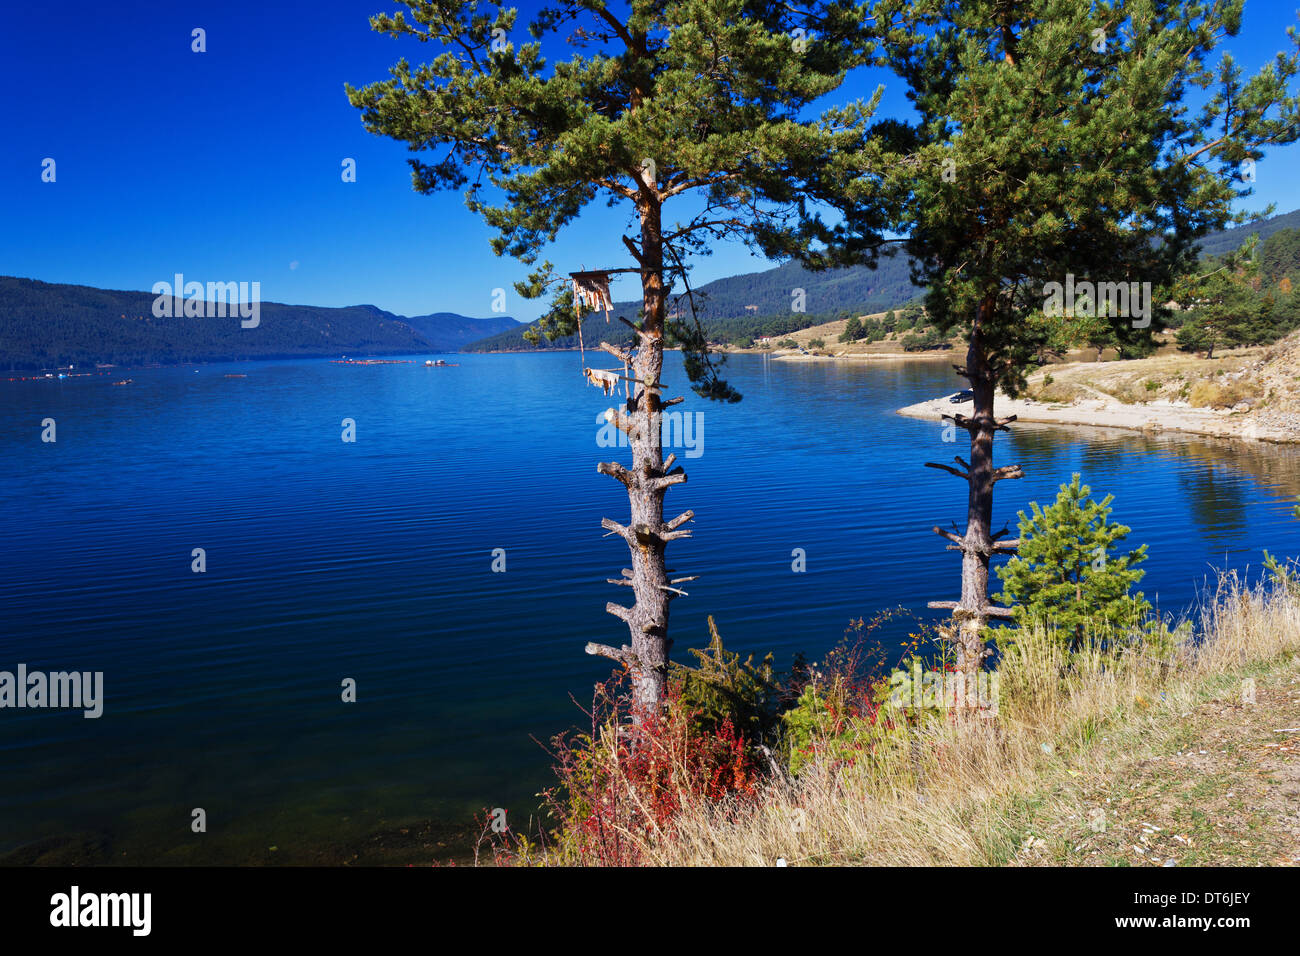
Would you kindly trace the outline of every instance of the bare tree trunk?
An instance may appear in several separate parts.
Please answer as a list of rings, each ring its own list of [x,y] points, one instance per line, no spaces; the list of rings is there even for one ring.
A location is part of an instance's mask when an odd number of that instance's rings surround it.
[[[630,505],[630,520],[626,526],[606,518],[601,525],[624,539],[629,547],[631,567],[609,582],[633,588],[635,602],[631,608],[612,602],[605,609],[627,623],[631,643],[620,648],[588,643],[587,653],[604,655],[627,665],[633,681],[634,720],[641,726],[658,714],[665,692],[668,656],[672,641],[668,635],[670,601],[685,593],[676,587],[693,577],[670,579],[664,550],[669,542],[692,534],[684,525],[695,516],[690,510],[666,523],[663,518],[664,495],[668,487],[687,481],[683,468],[673,466],[676,455],[662,456],[662,410],[683,400],[662,398],[660,378],[663,366],[665,308],[667,293],[663,277],[664,256],[660,203],[647,197],[640,205],[642,223],[641,248],[637,255],[642,267],[643,313],[633,354],[602,342],[602,348],[630,363],[633,380],[631,394],[622,410],[611,409],[606,415],[628,436],[632,452],[632,469],[612,462],[598,464],[598,471],[618,479],[627,488]]]
[[[1008,531],[991,532],[994,485],[1002,479],[1024,477],[1020,465],[993,468],[993,442],[995,433],[1015,420],[1015,415],[1001,421],[995,418],[994,407],[997,377],[987,355],[982,332],[983,321],[997,304],[991,295],[980,304],[970,337],[966,365],[956,370],[970,382],[973,395],[973,416],[943,416],[970,434],[970,462],[956,456],[955,461],[964,471],[943,464],[926,463],[928,467],[944,470],[968,481],[967,525],[963,536],[936,527],[932,530],[950,541],[948,548],[962,553],[961,594],[960,601],[932,601],[929,607],[953,610],[957,669],[970,677],[981,669],[983,661],[990,653],[980,635],[989,617],[1010,617],[1009,610],[989,604],[988,587],[990,559],[994,553],[1015,553],[1019,542],[1000,540]]]

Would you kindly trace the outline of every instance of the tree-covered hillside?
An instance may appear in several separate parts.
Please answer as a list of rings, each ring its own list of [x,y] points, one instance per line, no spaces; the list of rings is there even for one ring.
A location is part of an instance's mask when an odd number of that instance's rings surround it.
[[[919,291],[911,284],[906,259],[883,259],[876,270],[864,266],[817,273],[791,262],[773,269],[725,278],[694,288],[698,315],[714,341],[737,342],[757,337],[787,334],[850,313],[865,314],[909,302]],[[466,351],[503,351],[535,348],[524,339],[522,326],[469,345]],[[622,342],[627,326],[608,327],[603,313],[587,316],[583,326],[584,342],[590,346],[602,340]],[[690,307],[679,282],[669,309],[678,308],[683,318],[690,319]],[[616,302],[613,314],[635,320],[640,308],[640,302]],[[539,348],[575,348],[578,344],[576,336],[541,342]]]
[[[741,345],[762,336],[781,336],[850,314],[863,315],[912,304],[923,292],[910,282],[908,259],[884,258],[875,270],[862,266],[815,273],[793,262],[772,269],[720,279],[695,289],[700,318],[712,340]],[[1251,224],[1211,234],[1202,241],[1201,254],[1208,259],[1239,248],[1252,234],[1264,240],[1283,230],[1300,226],[1300,209]],[[541,348],[577,348],[577,336],[531,344],[525,339],[522,325],[464,346],[464,351],[508,351]],[[586,316],[583,325],[584,342],[590,346],[603,339],[618,344],[625,340],[626,327],[609,328],[602,314]],[[633,320],[639,312],[640,302],[617,302],[613,313]],[[804,290],[804,311],[794,311],[797,289]],[[680,307],[689,319],[689,308],[683,296]],[[683,291],[680,285],[673,291],[680,295]]]
[[[475,339],[519,324],[512,318],[469,319],[449,312],[406,319],[370,305],[333,308],[261,303],[258,327],[244,329],[238,316],[220,318],[154,317],[152,293],[108,290],[0,276],[0,369],[35,369],[98,363],[121,365],[218,361],[353,354],[391,354],[454,350]]]
[[[1237,249],[1252,235],[1258,235],[1262,243],[1280,230],[1300,228],[1300,209],[1266,219],[1258,223],[1240,226],[1209,235],[1201,243],[1201,257],[1219,256]]]

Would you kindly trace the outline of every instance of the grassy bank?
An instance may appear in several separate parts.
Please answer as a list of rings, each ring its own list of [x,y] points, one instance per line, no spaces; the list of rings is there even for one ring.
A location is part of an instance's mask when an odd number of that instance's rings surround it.
[[[618,836],[647,865],[813,865],[1203,865],[1300,863],[1300,761],[1300,596],[1279,585],[1249,589],[1227,578],[1192,636],[1169,648],[1134,644],[1069,654],[1043,631],[1024,632],[998,664],[998,713],[990,718],[948,711],[872,730],[872,746],[855,759],[821,757],[801,767],[797,778],[782,772],[766,778],[757,792],[713,800],[681,794],[681,806],[668,825],[626,829]],[[532,863],[595,862],[537,850],[522,857]]]

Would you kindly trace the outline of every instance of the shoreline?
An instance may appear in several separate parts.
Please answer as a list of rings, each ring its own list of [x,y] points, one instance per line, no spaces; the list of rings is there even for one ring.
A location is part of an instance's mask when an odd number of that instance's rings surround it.
[[[1089,399],[1067,404],[1034,401],[1030,399],[1012,399],[1000,390],[995,397],[998,417],[1013,415],[1022,423],[1112,428],[1154,434],[1167,431],[1218,438],[1247,440],[1277,444],[1300,444],[1300,434],[1262,425],[1248,413],[1212,410],[1165,402],[1136,405],[1098,399]],[[952,403],[947,395],[897,409],[897,414],[907,417],[937,421],[954,413],[969,415],[973,410],[973,402]]]
[[[792,361],[799,362],[803,361],[816,362],[823,361],[844,362],[909,361],[940,361],[951,364],[956,353],[952,350],[931,350],[922,352],[850,352],[826,355],[801,353],[790,351],[771,352],[773,360]],[[730,354],[764,354],[751,350],[729,353]]]

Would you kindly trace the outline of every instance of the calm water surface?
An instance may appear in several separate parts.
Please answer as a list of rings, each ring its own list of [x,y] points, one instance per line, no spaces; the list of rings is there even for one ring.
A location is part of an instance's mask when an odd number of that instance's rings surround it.
[[[602,607],[629,594],[604,583],[628,561],[622,541],[601,536],[600,517],[626,518],[622,486],[595,472],[595,462],[629,455],[599,446],[598,415],[610,402],[582,382],[575,353],[452,357],[459,367],[347,366],[314,360],[130,371],[62,381],[0,383],[0,669],[104,671],[105,715],[94,721],[70,711],[0,710],[0,853],[13,862],[413,862],[451,856],[476,812],[506,806],[518,828],[550,778],[540,741],[573,724],[608,665],[581,653],[587,640],[620,643],[627,633]],[[671,566],[700,577],[672,610],[676,657],[705,644],[710,613],[733,649],[816,656],[838,640],[850,618],[901,605],[926,618],[925,601],[957,597],[957,559],[929,529],[963,519],[964,486],[921,463],[965,454],[934,424],[895,416],[894,409],[961,385],[945,362],[853,366],[734,357],[727,369],[746,399],[733,407],[688,400],[697,452],[676,448],[691,480],[668,492],[669,511],[696,510],[695,538],[672,546]],[[1300,529],[1288,503],[1300,490],[1297,449],[1099,430],[1022,426],[998,439],[998,463],[1021,462],[1028,478],[998,485],[997,526],[1080,471],[1151,552],[1142,589],[1166,613],[1191,609],[1215,568],[1258,569],[1262,549],[1300,555]],[[342,679],[356,679],[358,703],[340,702]],[[208,833],[190,832],[191,810],[207,811]],[[895,644],[910,626],[901,618],[880,633]],[[41,420],[57,420],[57,443],[41,443]],[[191,572],[192,549],[206,549],[207,572]],[[807,552],[807,573],[791,572],[794,548]],[[342,419],[356,420],[356,443],[341,441]],[[493,549],[505,549],[506,573],[492,573]],[[683,382],[678,358],[669,356],[668,380]]]

